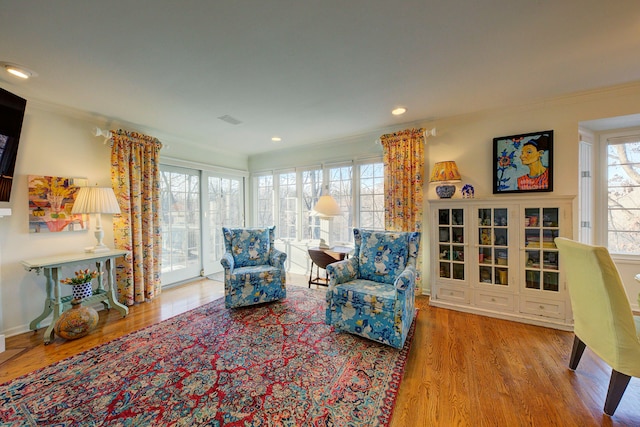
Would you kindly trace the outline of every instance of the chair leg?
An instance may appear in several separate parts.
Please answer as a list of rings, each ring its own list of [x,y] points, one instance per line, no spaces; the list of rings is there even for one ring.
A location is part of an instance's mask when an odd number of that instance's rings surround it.
[[[585,343],[580,340],[577,335],[575,335],[569,364],[569,368],[572,370],[576,369],[586,347]]]
[[[605,401],[604,410],[605,414],[612,416],[616,410],[623,395],[629,382],[631,377],[614,370],[612,370],[607,396]]]

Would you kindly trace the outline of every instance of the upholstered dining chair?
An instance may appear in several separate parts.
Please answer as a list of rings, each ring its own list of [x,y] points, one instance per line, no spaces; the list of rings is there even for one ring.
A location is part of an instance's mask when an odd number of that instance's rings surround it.
[[[640,378],[640,317],[634,316],[618,271],[606,247],[588,245],[559,237],[555,239],[567,277],[567,282],[574,318],[574,340],[568,368],[575,370],[586,347],[590,349],[613,369],[604,406],[604,412],[612,417],[632,376]]]
[[[221,259],[221,263],[224,269],[225,307],[232,308],[246,306],[283,299],[286,295],[286,272],[284,266],[286,254],[274,248],[274,227],[267,228],[239,228],[233,229],[222,227],[226,252]]]
[[[326,295],[327,304],[325,322],[337,330],[351,333],[398,348],[403,348],[408,333],[415,316],[415,300],[416,262],[420,240],[420,232],[397,232],[354,229],[355,250],[351,258],[327,265],[329,285]]]

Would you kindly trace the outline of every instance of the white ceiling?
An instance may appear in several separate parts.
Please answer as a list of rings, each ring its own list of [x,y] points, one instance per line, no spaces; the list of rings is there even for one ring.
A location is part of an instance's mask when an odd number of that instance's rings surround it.
[[[640,0],[271,0],[206,1],[202,0],[112,0],[108,1],[46,0],[0,0],[0,60],[21,64],[38,72],[38,76],[25,83],[1,74],[0,86],[31,100],[57,104],[81,110],[166,140],[187,142],[250,154],[355,136],[406,123],[525,103],[562,95],[640,80]],[[389,111],[396,106],[408,107],[406,115],[394,118]],[[217,118],[226,114],[243,122],[234,126]],[[274,134],[284,139],[279,145],[269,141]]]

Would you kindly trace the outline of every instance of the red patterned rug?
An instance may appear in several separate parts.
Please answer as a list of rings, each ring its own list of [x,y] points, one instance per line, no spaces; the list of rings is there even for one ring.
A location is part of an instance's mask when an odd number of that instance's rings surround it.
[[[286,300],[249,308],[226,310],[222,299],[130,334],[4,384],[0,386],[0,426],[54,425],[59,426],[310,426],[385,426],[389,424],[413,334],[413,327],[402,351],[348,334],[334,332],[333,328],[324,324],[324,293],[320,291],[289,287]]]

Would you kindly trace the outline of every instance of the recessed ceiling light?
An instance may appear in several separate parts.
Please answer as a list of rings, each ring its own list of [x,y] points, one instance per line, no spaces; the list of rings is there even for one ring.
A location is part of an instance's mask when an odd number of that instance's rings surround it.
[[[37,73],[25,67],[19,65],[6,62],[1,62],[2,67],[9,73],[14,76],[23,79],[27,79],[37,76]]]
[[[275,136],[270,139],[274,142],[281,142],[282,140],[282,138],[280,137]]]
[[[405,113],[407,110],[407,109],[403,107],[399,107],[392,110],[392,114],[398,116],[396,115],[401,115]]]

